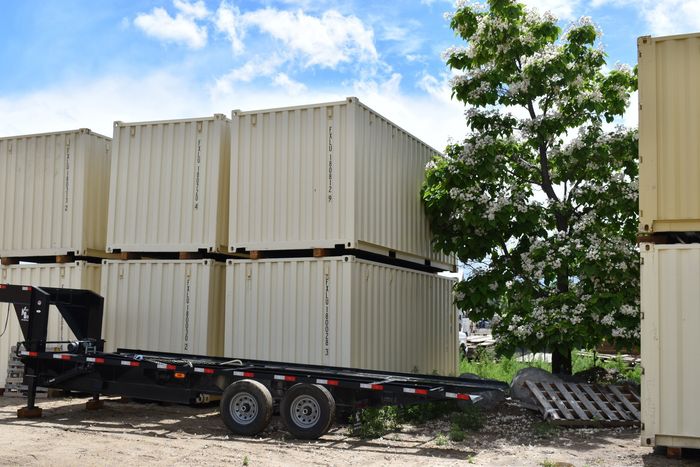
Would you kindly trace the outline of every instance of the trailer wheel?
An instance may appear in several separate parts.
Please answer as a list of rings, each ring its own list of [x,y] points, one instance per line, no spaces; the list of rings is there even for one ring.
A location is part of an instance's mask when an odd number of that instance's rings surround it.
[[[296,437],[302,439],[316,439],[324,435],[332,425],[335,415],[336,404],[332,394],[324,387],[319,385],[305,384],[300,383],[288,390],[282,400],[280,410],[282,418],[289,432]]]
[[[220,412],[224,422],[229,429],[236,434],[245,435],[255,435],[263,431],[268,424],[272,415],[273,407],[271,394],[267,387],[259,382],[247,379],[238,381],[228,386],[224,392],[220,404]]]

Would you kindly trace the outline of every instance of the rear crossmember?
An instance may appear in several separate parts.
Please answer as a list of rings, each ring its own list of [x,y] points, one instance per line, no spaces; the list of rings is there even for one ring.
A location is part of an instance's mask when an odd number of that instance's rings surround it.
[[[36,387],[42,386],[93,394],[92,407],[99,406],[99,395],[111,395],[165,402],[192,403],[214,397],[221,397],[221,414],[227,426],[237,434],[257,434],[267,426],[274,407],[278,405],[287,428],[297,437],[313,439],[323,435],[331,426],[337,407],[353,409],[366,406],[399,405],[433,401],[452,400],[477,401],[485,391],[506,390],[507,384],[496,381],[445,377],[254,360],[235,359],[122,349],[112,353],[103,353],[104,343],[101,336],[103,298],[86,290],[42,288],[0,284],[0,302],[13,302],[25,339],[17,351],[25,366],[28,391],[27,406],[18,411],[18,416],[30,417],[41,416],[41,409],[35,406]],[[68,351],[46,352],[46,334],[49,305],[55,305],[77,338],[77,342],[67,343]]]

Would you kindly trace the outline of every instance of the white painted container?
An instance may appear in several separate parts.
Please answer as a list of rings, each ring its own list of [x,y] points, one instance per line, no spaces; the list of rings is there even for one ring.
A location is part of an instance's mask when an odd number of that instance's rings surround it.
[[[77,261],[72,263],[62,264],[24,264],[0,267],[0,283],[19,285],[43,286],[52,287],[88,289],[100,293],[100,265],[88,263],[84,261]],[[5,327],[6,318],[8,323],[6,332],[0,339],[0,387],[4,387],[7,374],[7,364],[11,347],[24,340],[14,308],[0,303],[0,322],[0,334]],[[75,337],[55,307],[51,306],[49,311],[48,340],[61,341],[73,340]],[[7,320],[7,314],[8,308],[10,314]]]
[[[105,351],[114,351],[118,348],[124,348],[201,355],[223,355],[223,341],[225,265],[209,259],[181,261],[177,260],[125,261],[103,260],[101,293],[105,300],[105,315],[103,323],[103,337],[106,341]]]
[[[437,151],[360,103],[355,97],[340,102],[248,112],[233,111],[232,120],[231,206],[229,234],[229,250],[271,250],[343,247],[381,253],[396,252],[397,257],[446,269],[453,269],[455,262],[451,257],[433,252],[431,234],[420,196],[426,165]]]
[[[80,256],[104,253],[107,227],[108,189],[111,152],[111,139],[85,129],[71,131],[0,138],[0,223],[0,256],[13,256],[17,257],[66,255],[70,253]]]
[[[700,244],[685,244],[665,245],[641,244],[641,305],[642,319],[641,352],[643,369],[641,393],[642,403],[642,445],[700,449],[700,400],[697,395],[700,384],[700,368],[697,363],[700,355]]]
[[[642,37],[638,38],[639,66],[639,158],[640,232],[667,232],[700,231],[700,137],[700,85],[700,33],[661,37]]]
[[[114,122],[114,154],[111,169],[107,242],[107,250],[156,252],[171,251],[193,251],[226,252],[229,208],[230,119],[218,114],[212,117],[196,119],[133,123]]]
[[[225,354],[230,357],[373,369],[387,371],[456,374],[458,361],[458,337],[456,311],[452,302],[452,280],[439,276],[344,256],[340,257],[247,261],[228,260],[227,264],[226,295]]]

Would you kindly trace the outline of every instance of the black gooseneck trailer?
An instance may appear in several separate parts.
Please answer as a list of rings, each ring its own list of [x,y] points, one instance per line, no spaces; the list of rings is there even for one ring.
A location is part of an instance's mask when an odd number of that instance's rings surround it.
[[[410,404],[431,401],[455,400],[477,401],[485,391],[507,390],[507,384],[497,381],[411,374],[277,362],[189,355],[126,349],[106,354],[101,334],[103,311],[103,298],[91,291],[0,284],[0,301],[13,304],[25,340],[18,347],[18,354],[25,365],[25,379],[28,389],[27,406],[18,410],[18,417],[41,417],[41,409],[35,405],[36,388],[40,386],[92,394],[93,400],[88,402],[88,408],[99,408],[101,395],[188,404],[219,397],[221,417],[231,432],[243,435],[255,435],[265,429],[276,406],[290,433],[299,438],[314,439],[326,433],[334,421],[336,408],[348,410],[371,406]],[[56,307],[76,337],[75,342],[46,342],[49,306]],[[65,350],[47,352],[47,344],[61,344]]]

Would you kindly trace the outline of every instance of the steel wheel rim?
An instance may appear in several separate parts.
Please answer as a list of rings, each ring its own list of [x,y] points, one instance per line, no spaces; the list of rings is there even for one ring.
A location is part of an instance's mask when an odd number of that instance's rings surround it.
[[[250,394],[245,392],[242,392],[235,395],[231,400],[229,406],[229,410],[232,417],[239,425],[247,425],[253,422],[257,416],[258,412],[258,404],[256,399]]]
[[[290,408],[290,414],[293,421],[298,427],[306,429],[314,427],[318,422],[321,416],[321,410],[318,401],[313,397],[306,395],[302,395],[295,398],[292,402]]]

